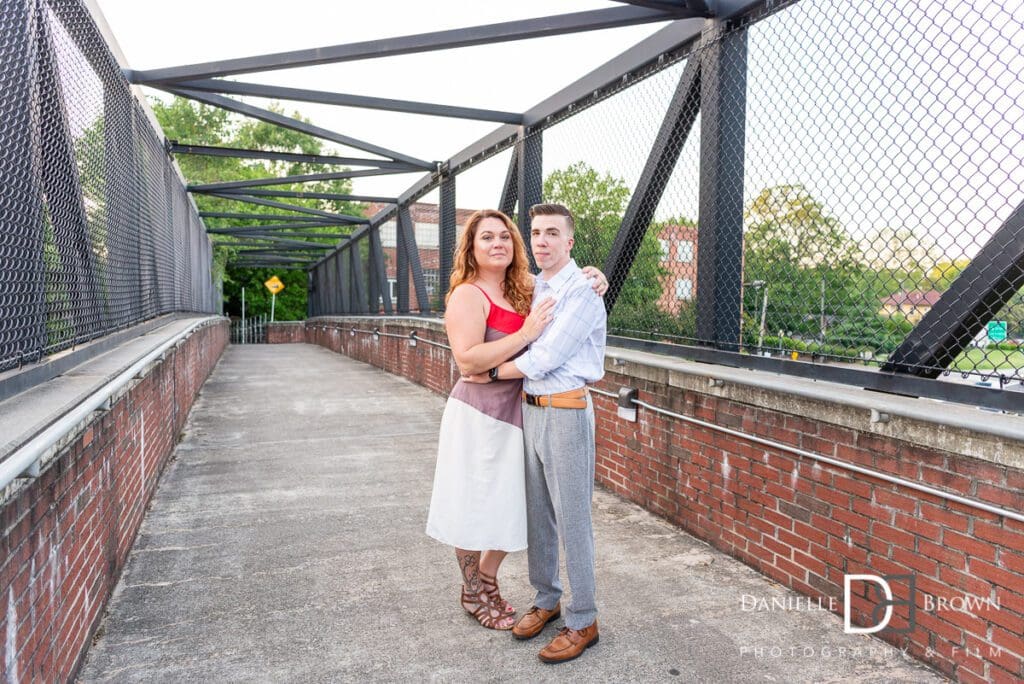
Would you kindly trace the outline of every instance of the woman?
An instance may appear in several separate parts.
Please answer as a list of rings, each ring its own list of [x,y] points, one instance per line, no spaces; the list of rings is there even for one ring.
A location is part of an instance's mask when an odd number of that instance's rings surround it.
[[[502,630],[512,629],[515,610],[500,596],[496,576],[507,553],[527,548],[521,397],[522,380],[505,380],[481,384],[459,380],[451,391],[441,423],[437,463],[427,527],[430,536],[454,547],[463,581],[460,605],[486,628]],[[550,320],[554,301],[547,299],[530,310],[533,288],[525,245],[512,220],[497,210],[482,210],[470,215],[456,249],[446,304],[445,324],[454,357],[463,375],[485,372],[522,352],[528,344],[538,338]],[[602,294],[607,284],[599,272],[595,289]]]

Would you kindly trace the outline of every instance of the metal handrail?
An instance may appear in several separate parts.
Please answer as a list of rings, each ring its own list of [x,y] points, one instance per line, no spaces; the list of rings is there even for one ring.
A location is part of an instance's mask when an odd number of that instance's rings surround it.
[[[772,440],[760,437],[695,418],[673,412],[633,398],[632,403],[659,414],[671,417],[748,441],[779,450],[791,453],[843,469],[895,484],[974,508],[1019,521],[1024,523],[1024,514],[1012,511],[938,489],[896,476],[829,457]],[[615,399],[619,395],[591,387],[593,392]]]
[[[162,359],[167,351],[198,329],[212,323],[218,318],[207,318],[193,324],[143,357],[39,433],[0,462],[0,492],[4,491],[14,480],[23,477],[33,479],[39,476],[43,459],[54,449],[59,442],[95,411],[110,409],[113,396],[132,381],[144,368],[157,359]]]

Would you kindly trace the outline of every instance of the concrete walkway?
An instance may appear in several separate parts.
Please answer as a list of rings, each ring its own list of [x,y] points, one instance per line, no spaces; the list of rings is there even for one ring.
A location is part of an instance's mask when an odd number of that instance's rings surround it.
[[[86,682],[480,681],[891,682],[928,682],[942,679],[879,640],[843,634],[841,619],[824,611],[744,611],[751,598],[796,597],[742,564],[613,495],[598,490],[594,500],[601,642],[578,660],[558,666],[543,665],[535,656],[555,627],[531,642],[514,641],[509,634],[482,629],[458,607],[459,582],[453,552],[423,534],[444,399],[410,383],[318,347],[303,345],[229,347],[194,408],[186,433],[163,479],[79,680]],[[506,598],[525,610],[531,599],[524,552],[509,557],[500,576]]]

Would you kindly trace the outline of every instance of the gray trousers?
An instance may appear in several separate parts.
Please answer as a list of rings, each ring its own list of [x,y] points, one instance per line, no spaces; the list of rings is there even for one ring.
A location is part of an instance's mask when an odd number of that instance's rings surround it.
[[[594,482],[595,442],[595,425],[592,404],[589,395],[587,409],[564,409],[523,405],[525,448],[529,578],[537,593],[533,604],[549,611],[561,599],[562,587],[559,576],[559,536],[564,547],[572,601],[564,611],[566,626],[572,629],[582,629],[591,625],[597,616],[595,599],[594,546],[591,511]]]

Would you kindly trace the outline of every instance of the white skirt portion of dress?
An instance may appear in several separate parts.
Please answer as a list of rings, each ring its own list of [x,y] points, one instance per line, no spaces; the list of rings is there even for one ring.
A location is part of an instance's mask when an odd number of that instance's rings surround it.
[[[449,398],[441,422],[436,469],[426,531],[428,535],[446,544],[465,550],[492,550],[517,551],[527,548],[526,508],[523,435],[521,427],[496,419],[458,399]]]

